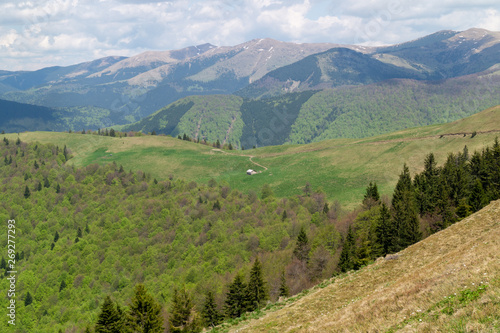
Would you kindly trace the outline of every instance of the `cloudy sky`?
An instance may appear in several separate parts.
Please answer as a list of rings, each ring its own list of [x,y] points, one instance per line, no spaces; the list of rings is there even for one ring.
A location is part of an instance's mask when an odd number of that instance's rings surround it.
[[[169,0],[3,0],[0,4],[0,69],[11,70],[31,70],[54,65],[69,65],[111,55],[130,56],[148,50],[170,50],[209,42],[215,45],[235,45],[256,38],[268,37],[288,42],[326,42],[352,44],[387,45],[414,39],[443,29],[460,30],[476,27],[500,31],[500,6],[498,0],[318,0]]]

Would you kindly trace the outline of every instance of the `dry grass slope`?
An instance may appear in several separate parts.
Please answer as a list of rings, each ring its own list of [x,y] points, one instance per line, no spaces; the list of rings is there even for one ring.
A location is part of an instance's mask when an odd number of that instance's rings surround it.
[[[335,278],[323,284],[324,288],[316,287],[305,296],[275,311],[271,310],[260,319],[247,321],[229,330],[233,332],[500,332],[500,199],[469,217],[389,258],[379,258],[375,263],[355,272]]]

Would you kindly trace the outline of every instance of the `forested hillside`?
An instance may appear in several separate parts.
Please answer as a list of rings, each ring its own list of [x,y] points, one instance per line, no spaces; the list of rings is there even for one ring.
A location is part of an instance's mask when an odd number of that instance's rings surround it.
[[[318,265],[313,276],[298,275],[290,279],[291,289],[295,292],[332,273],[332,266],[325,266],[325,262],[333,262],[340,237],[333,224],[335,213],[325,213],[325,193],[316,193],[285,199],[276,199],[268,186],[258,193],[243,194],[213,180],[206,185],[187,180],[175,179],[156,180],[140,171],[132,172],[113,164],[101,167],[95,164],[79,169],[64,164],[71,154],[67,147],[5,140],[0,144],[2,160],[0,170],[3,181],[1,196],[2,206],[1,219],[16,219],[17,268],[20,273],[17,288],[17,332],[32,331],[36,328],[37,332],[77,331],[95,323],[101,302],[107,294],[124,305],[131,298],[135,284],[143,283],[167,312],[174,287],[185,288],[193,297],[195,304],[201,304],[207,291],[215,292],[219,303],[228,282],[238,271],[247,272],[256,256],[262,257],[264,276],[271,287],[270,298],[277,298],[280,274],[288,266],[295,267],[292,258],[296,238],[302,225],[313,239],[310,262]],[[0,284],[5,291],[9,280],[3,279]],[[6,306],[7,298],[2,298],[1,305]],[[6,238],[1,245],[6,248]]]
[[[176,136],[185,134],[191,138],[214,142],[218,140],[238,148],[250,148],[288,143],[301,144],[336,138],[363,138],[408,128],[455,121],[469,116],[490,107],[500,104],[500,77],[495,70],[482,74],[436,82],[409,80],[392,80],[356,87],[343,87],[331,90],[295,92],[274,97],[254,100],[229,95],[193,96],[182,99],[133,124],[117,127],[124,131],[139,131]]]
[[[252,191],[247,195],[211,180],[207,185],[172,177],[160,181],[140,171],[131,172],[113,163],[102,166],[93,164],[79,169],[65,164],[73,153],[66,148],[5,139],[0,144],[3,161],[0,167],[2,186],[2,220],[16,219],[16,266],[21,273],[17,287],[18,332],[35,329],[39,332],[53,332],[55,328],[67,332],[81,331],[96,324],[106,294],[125,307],[133,298],[135,285],[144,284],[160,305],[166,323],[175,318],[176,297],[190,298],[189,316],[200,317],[209,291],[213,296],[213,306],[230,318],[235,318],[252,308],[244,301],[235,315],[229,312],[240,301],[229,298],[236,288],[246,288],[245,276],[252,276],[258,258],[266,294],[272,302],[280,295],[292,295],[335,273],[360,268],[382,255],[398,251],[476,211],[500,196],[500,145],[497,140],[481,152],[468,153],[467,147],[459,154],[450,154],[446,163],[439,168],[432,153],[426,157],[424,171],[412,178],[405,165],[399,178],[391,203],[379,196],[376,184],[368,184],[361,209],[342,217],[338,208],[327,201],[325,194],[305,184],[302,195],[277,199],[269,186],[263,186],[259,194]],[[9,281],[4,279],[0,284],[6,289]],[[4,257],[1,269],[7,270]]]

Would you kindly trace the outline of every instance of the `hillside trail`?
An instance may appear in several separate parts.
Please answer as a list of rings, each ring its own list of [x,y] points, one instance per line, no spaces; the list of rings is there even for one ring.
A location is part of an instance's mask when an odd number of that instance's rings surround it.
[[[253,157],[256,157],[252,155],[247,155],[233,154],[223,150],[221,149],[215,148],[211,150],[214,151],[221,152],[224,154],[232,155],[236,156],[249,157],[249,161],[255,165],[256,165],[264,169],[265,172],[266,170],[267,172],[268,168],[252,160]],[[262,173],[263,171],[259,171],[259,173]]]

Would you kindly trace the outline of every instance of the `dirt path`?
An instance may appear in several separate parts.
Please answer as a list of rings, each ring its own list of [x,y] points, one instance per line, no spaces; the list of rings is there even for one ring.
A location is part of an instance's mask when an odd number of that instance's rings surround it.
[[[268,170],[268,168],[252,160],[253,157],[256,157],[252,155],[247,155],[233,154],[228,152],[221,149],[214,148],[216,149],[212,149],[212,151],[222,152],[224,154],[232,155],[236,156],[249,157],[249,161],[255,165],[260,166],[258,167],[264,168],[264,171],[266,171]],[[259,173],[263,172],[263,171],[259,171]]]

